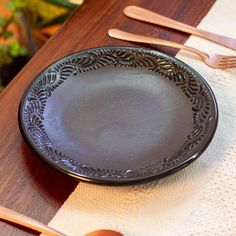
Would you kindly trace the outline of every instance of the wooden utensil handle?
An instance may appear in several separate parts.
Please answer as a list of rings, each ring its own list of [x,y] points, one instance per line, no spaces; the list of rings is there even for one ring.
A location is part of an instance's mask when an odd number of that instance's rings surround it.
[[[45,235],[52,236],[66,236],[56,230],[51,228],[44,224],[38,221],[19,213],[2,206],[0,206],[0,219],[4,219],[4,220],[18,224],[29,228],[45,234]]]
[[[108,32],[109,36],[119,39],[133,42],[144,43],[152,44],[157,45],[161,45],[176,48],[182,49],[193,53],[198,55],[203,58],[206,58],[207,56],[206,54],[194,48],[181,44],[166,40],[156,38],[140,35],[127,32],[117,29],[110,29]]]
[[[129,17],[132,18],[142,21],[150,23],[167,27],[173,29],[188,33],[194,35],[201,37],[222,45],[233,49],[236,50],[236,40],[231,38],[205,31],[191,26],[174,20],[151,11],[137,6],[129,6],[124,9],[124,14]]]

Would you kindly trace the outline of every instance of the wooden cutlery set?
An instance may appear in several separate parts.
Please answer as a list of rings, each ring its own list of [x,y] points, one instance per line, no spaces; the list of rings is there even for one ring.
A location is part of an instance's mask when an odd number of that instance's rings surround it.
[[[162,26],[187,33],[206,39],[234,50],[236,50],[236,41],[235,39],[220,35],[205,31],[179,22],[146,9],[136,6],[129,6],[124,9],[124,14],[129,17],[133,19],[145,22]],[[197,55],[209,66],[213,68],[223,69],[232,68],[236,67],[236,56],[231,56],[216,54],[208,54],[197,49],[181,44],[166,40],[145,36],[131,33],[127,32],[117,29],[110,29],[108,33],[110,37],[133,42],[151,44],[167,46],[180,49],[191,52]]]

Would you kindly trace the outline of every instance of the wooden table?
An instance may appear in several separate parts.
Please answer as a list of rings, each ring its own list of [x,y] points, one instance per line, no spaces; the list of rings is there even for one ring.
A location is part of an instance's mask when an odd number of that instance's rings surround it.
[[[114,27],[137,33],[158,37],[182,43],[189,37],[189,35],[129,19],[122,14],[122,11],[125,6],[134,4],[148,8],[175,19],[191,25],[197,25],[208,11],[214,2],[214,0],[130,0],[123,1],[109,0],[101,0],[97,1],[89,0],[85,0],[85,2],[67,21],[60,29],[46,44],[29,62],[4,91],[0,96],[0,129],[1,133],[0,140],[0,204],[35,218],[44,223],[48,223],[71,193],[76,186],[78,182],[48,166],[42,161],[32,152],[23,139],[18,127],[18,108],[21,97],[30,81],[44,68],[54,61],[66,55],[76,51],[93,47],[108,45],[127,45],[144,46],[121,41],[109,38],[107,34],[108,29]],[[0,235],[36,235],[30,231],[25,231],[5,222],[0,222]],[[155,47],[156,49],[172,56],[176,56],[177,50],[164,47]]]

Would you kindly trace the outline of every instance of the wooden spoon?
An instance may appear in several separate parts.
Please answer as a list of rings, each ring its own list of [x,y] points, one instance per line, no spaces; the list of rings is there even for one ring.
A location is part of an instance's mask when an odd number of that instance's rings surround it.
[[[44,235],[51,236],[66,236],[66,235],[42,223],[34,219],[24,215],[12,210],[2,206],[0,206],[0,219],[1,219],[18,224],[37,231],[44,234]],[[97,230],[89,233],[84,236],[123,236],[122,234],[116,231],[103,229],[101,230]]]

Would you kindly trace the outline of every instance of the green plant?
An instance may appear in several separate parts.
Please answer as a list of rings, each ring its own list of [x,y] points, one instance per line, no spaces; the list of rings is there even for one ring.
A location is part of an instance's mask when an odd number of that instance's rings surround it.
[[[18,23],[17,18],[21,15],[21,11],[20,11],[25,5],[23,1],[19,0],[11,0],[5,5],[11,10],[12,14],[13,15],[0,17],[0,39],[2,39],[2,43],[0,45],[0,66],[4,64],[8,64],[12,62],[13,58],[27,54],[27,50],[25,46],[19,41],[16,39],[8,40],[14,35],[13,30],[9,29],[12,24],[16,25],[17,27]]]
[[[55,31],[62,22],[68,17],[72,10],[78,7],[79,5],[71,3],[66,0],[9,0],[5,6],[10,10],[11,14],[4,16],[0,16],[0,92],[3,88],[4,75],[4,67],[11,65],[18,58],[30,58],[48,39]],[[15,76],[11,74],[10,77]]]

